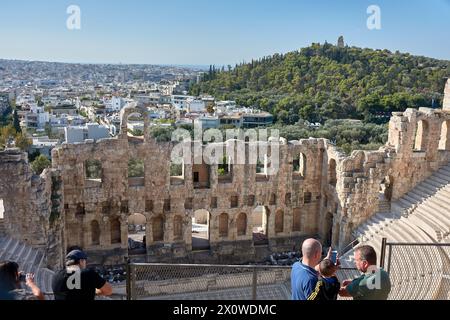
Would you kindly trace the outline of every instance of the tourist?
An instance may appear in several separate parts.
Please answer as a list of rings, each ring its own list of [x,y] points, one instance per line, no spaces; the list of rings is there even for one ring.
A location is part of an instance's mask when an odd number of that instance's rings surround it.
[[[95,295],[104,296],[108,296],[112,294],[112,286],[104,280],[96,271],[86,268],[87,262],[87,256],[82,250],[72,250],[66,257],[66,268],[60,271],[54,275],[52,286],[55,297],[55,300],[95,300]]]
[[[6,262],[0,263],[0,300],[46,300],[43,294],[34,281],[34,274],[31,273],[25,274],[23,272],[19,272],[19,265],[15,262]],[[25,284],[27,288],[22,288],[22,283],[26,283]]]
[[[387,300],[389,294],[391,289],[391,285],[388,273],[382,269],[376,267],[377,259],[376,253],[373,247],[366,245],[358,247],[355,251],[355,263],[358,270],[363,273],[360,277],[354,280],[347,280],[343,282],[343,286],[338,294],[343,297],[353,297],[354,300]]]
[[[336,276],[336,272],[338,269],[338,264],[334,264],[332,260],[328,259],[324,259],[318,266],[319,272],[319,277],[316,286],[314,290],[308,298],[308,300],[336,300],[341,287],[338,279]]]
[[[306,239],[302,245],[302,260],[294,264],[292,268],[291,275],[292,300],[307,300],[314,291],[317,284],[319,275],[317,269],[319,263],[322,257],[322,246],[320,242],[314,239]],[[331,254],[331,247],[327,256],[327,260]]]

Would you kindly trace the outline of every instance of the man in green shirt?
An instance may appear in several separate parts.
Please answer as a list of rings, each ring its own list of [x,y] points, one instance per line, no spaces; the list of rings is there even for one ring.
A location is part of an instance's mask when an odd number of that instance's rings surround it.
[[[389,294],[391,289],[391,285],[388,273],[382,269],[376,267],[377,258],[376,253],[373,247],[365,245],[358,247],[355,251],[355,262],[357,269],[363,273],[360,277],[354,280],[349,280],[343,281],[343,286],[338,294],[343,297],[353,297],[354,300],[387,300]]]

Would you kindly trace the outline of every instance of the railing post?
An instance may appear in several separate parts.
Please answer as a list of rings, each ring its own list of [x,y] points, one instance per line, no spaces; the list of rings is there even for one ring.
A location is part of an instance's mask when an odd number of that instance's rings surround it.
[[[386,248],[387,238],[382,238],[381,250],[380,257],[380,268],[384,268],[385,260]]]
[[[126,292],[127,300],[131,300],[131,275],[130,277],[131,272],[130,259],[128,258],[126,258]]]
[[[257,269],[255,266],[253,269],[253,278],[252,295],[252,300],[256,300],[257,298]]]
[[[130,289],[131,293],[131,300],[137,300],[137,292],[136,288],[137,276],[136,266],[134,265],[132,266],[131,267],[132,270],[131,275],[131,285]]]

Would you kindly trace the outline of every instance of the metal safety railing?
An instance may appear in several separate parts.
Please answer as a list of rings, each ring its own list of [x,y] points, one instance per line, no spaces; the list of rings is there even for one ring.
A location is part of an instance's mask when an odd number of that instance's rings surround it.
[[[127,298],[131,300],[146,299],[153,299],[206,300],[211,299],[226,300],[288,299],[290,295],[290,267],[272,266],[246,266],[212,265],[134,264],[128,264],[127,281]]]
[[[133,300],[148,299],[207,300],[288,300],[291,296],[290,276],[292,267],[286,266],[273,266],[251,265],[242,266],[222,265],[156,264],[135,264],[127,263],[127,299]],[[389,299],[396,300],[419,300],[450,299],[450,243],[400,243],[388,242],[385,237],[382,241],[380,256],[380,266],[389,273],[391,288]],[[336,273],[339,280],[353,279],[361,274],[354,268],[342,268]]]
[[[127,264],[127,300],[140,300],[144,299],[153,300],[236,300],[291,300],[291,286],[290,282],[292,266],[271,266],[253,265],[241,266],[227,265],[151,264]],[[338,278],[343,281],[356,272],[354,268],[344,268],[338,271]]]

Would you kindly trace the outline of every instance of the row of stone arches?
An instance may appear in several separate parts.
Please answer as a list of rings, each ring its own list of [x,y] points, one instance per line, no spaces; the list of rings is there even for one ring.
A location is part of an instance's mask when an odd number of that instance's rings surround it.
[[[426,151],[428,146],[430,130],[428,121],[424,120],[419,120],[416,126],[416,130],[414,144],[414,151]],[[439,143],[438,148],[440,150],[450,150],[450,120],[446,120],[442,122],[441,127]]]
[[[121,234],[121,224],[119,218],[112,218],[109,223],[110,239],[111,244],[120,244],[122,239]],[[90,245],[92,246],[101,245],[101,236],[102,232],[101,230],[100,223],[96,220],[92,220],[90,224]]]
[[[127,216],[126,227],[118,216],[111,217],[102,228],[101,220],[95,219],[90,222],[89,229],[90,238],[89,246],[93,247],[108,244],[104,242],[108,240],[110,245],[117,245],[122,244],[124,235],[128,242],[128,250],[146,254],[147,243],[155,244],[165,241],[168,237],[172,242],[183,241],[186,230],[186,222],[181,215],[175,215],[171,217],[160,215],[148,218],[142,214],[135,213]],[[233,233],[238,239],[253,239],[253,243],[262,245],[268,243],[270,210],[265,206],[257,206],[251,214],[241,212],[233,216],[224,211],[212,219],[210,212],[206,210],[195,210],[192,222],[192,250],[209,249],[211,238],[210,228],[212,222],[217,228],[218,241],[226,241]],[[285,226],[285,212],[281,209],[274,211],[274,227],[273,234],[277,235],[288,231],[295,232],[301,232],[301,214],[300,207],[292,210],[292,227]],[[103,232],[109,232],[109,237],[104,235],[104,241],[101,236]],[[165,237],[166,230],[171,230],[169,235]],[[151,237],[148,243],[147,236]],[[169,223],[171,228],[167,228]],[[134,249],[143,249],[137,251]]]
[[[255,245],[264,245],[268,243],[269,237],[269,217],[271,214],[268,206],[258,206],[249,214],[242,212],[236,214],[232,225],[229,213],[223,212],[217,216],[216,226],[218,229],[218,236],[221,241],[226,241],[233,232],[237,236],[237,241],[242,237],[246,239],[251,239]],[[193,243],[192,241],[193,250],[209,249],[210,236],[209,231],[213,220],[210,213],[206,210],[197,210],[194,214],[192,234]],[[289,229],[285,224],[285,212],[280,209],[275,211],[273,230],[275,235],[281,234],[287,232],[301,232],[301,211],[299,207],[292,210],[292,225]],[[196,230],[198,225],[203,226],[203,233]]]

